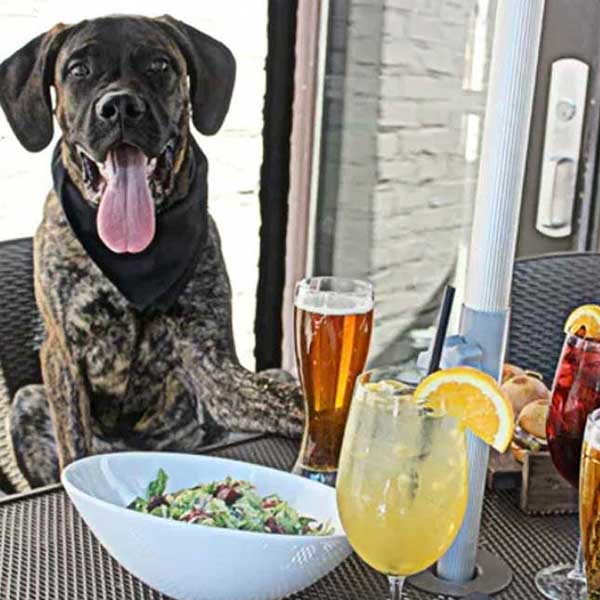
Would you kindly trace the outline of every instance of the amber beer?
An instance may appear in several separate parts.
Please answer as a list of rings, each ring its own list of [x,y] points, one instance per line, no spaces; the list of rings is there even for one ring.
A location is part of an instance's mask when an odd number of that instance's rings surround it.
[[[332,484],[335,479],[344,431],[356,378],[364,370],[370,342],[373,317],[373,295],[371,285],[361,281],[324,277],[305,280],[297,285],[294,313],[295,342],[298,371],[304,392],[307,420],[300,455],[294,472]]]
[[[596,410],[589,415],[587,422],[582,452],[579,497],[579,511],[583,553],[586,565],[586,572],[589,600],[600,600],[600,410]]]

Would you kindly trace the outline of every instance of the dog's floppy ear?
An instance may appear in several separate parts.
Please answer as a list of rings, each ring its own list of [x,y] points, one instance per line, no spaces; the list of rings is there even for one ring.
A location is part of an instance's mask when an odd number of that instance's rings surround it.
[[[236,63],[231,51],[222,43],[188,25],[165,14],[156,20],[160,25],[176,43],[186,60],[191,86],[192,121],[197,130],[206,135],[212,135],[220,129],[228,110],[235,80]]]
[[[53,119],[50,92],[50,86],[53,81],[53,75],[56,56],[69,27],[60,23],[47,32],[35,38],[0,64],[0,103],[11,127],[20,142],[28,151],[35,152],[42,150],[51,142],[53,133]]]

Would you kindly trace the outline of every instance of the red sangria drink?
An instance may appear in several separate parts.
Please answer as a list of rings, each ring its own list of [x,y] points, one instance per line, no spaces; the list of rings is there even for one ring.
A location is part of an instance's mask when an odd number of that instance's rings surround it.
[[[555,377],[552,394],[552,401],[547,422],[547,441],[554,465],[562,476],[574,487],[578,487],[582,443],[588,414],[600,406],[600,341],[586,339],[573,335],[567,335]]]
[[[553,463],[561,475],[572,485],[577,488],[579,483],[581,452],[588,415],[600,406],[600,340],[584,337],[584,330],[581,335],[567,334],[557,368],[552,389],[552,399],[546,426],[547,440]],[[559,600],[564,599],[588,600],[582,553],[580,543],[575,565],[556,565],[545,568],[536,575],[536,587],[547,598]]]

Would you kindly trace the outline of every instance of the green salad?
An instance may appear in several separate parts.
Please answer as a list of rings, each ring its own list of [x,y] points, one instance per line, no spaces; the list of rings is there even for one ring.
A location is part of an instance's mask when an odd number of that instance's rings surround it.
[[[320,523],[315,519],[302,515],[295,509],[276,495],[261,497],[251,483],[229,477],[224,480],[201,484],[172,493],[166,493],[168,476],[164,470],[159,469],[156,479],[150,482],[144,498],[137,497],[127,507],[133,510],[160,517],[196,524],[232,529],[265,533],[319,536],[331,535],[335,530],[328,521]]]

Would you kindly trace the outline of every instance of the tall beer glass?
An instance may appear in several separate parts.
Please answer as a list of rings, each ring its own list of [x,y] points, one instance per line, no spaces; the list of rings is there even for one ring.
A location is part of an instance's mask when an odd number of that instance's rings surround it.
[[[373,290],[370,282],[334,277],[314,277],[300,281],[296,286],[295,294],[294,323],[296,359],[305,400],[306,414],[306,423],[300,453],[293,472],[328,484],[334,486],[342,441],[356,377],[364,370],[370,342],[373,317]]]
[[[583,552],[587,582],[587,599],[592,600],[600,600],[600,408],[588,415],[581,457],[581,470],[579,482],[579,511]]]

